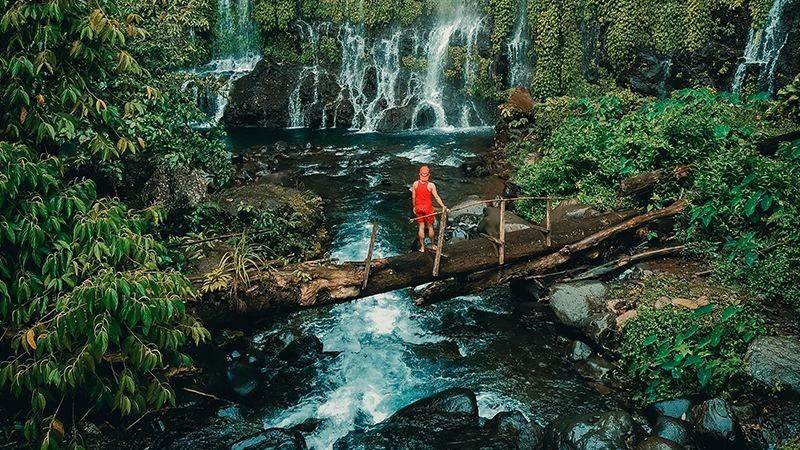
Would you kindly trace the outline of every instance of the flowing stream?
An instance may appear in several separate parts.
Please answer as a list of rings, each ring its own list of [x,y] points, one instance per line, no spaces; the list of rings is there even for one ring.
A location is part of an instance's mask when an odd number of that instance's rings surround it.
[[[481,416],[490,417],[501,410],[520,410],[531,419],[543,423],[565,412],[584,413],[610,407],[612,401],[584,383],[562,357],[565,344],[546,307],[512,295],[508,287],[501,287],[483,294],[467,296],[424,308],[415,306],[408,291],[393,292],[342,304],[278,316],[254,340],[289,331],[319,336],[326,352],[340,352],[325,362],[308,378],[284,380],[258,407],[235,407],[223,413],[262,421],[264,427],[289,427],[313,424],[305,434],[310,448],[325,449],[352,430],[381,421],[406,404],[449,387],[468,387],[477,392]],[[333,240],[330,256],[344,260],[362,260],[366,255],[372,220],[380,221],[375,257],[382,257],[410,251],[416,230],[407,220],[411,210],[409,188],[421,163],[429,164],[445,202],[452,205],[472,194],[486,199],[499,193],[503,183],[494,178],[468,178],[461,172],[461,163],[491,147],[492,134],[489,128],[475,128],[452,132],[407,132],[398,134],[354,133],[337,130],[275,130],[248,129],[230,130],[229,140],[237,153],[281,140],[289,143],[289,151],[267,156],[278,159],[278,169],[296,172],[292,178],[326,199]]]

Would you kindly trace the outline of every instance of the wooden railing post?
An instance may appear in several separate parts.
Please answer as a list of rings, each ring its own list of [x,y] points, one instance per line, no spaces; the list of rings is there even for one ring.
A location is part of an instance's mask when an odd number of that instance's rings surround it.
[[[371,236],[367,254],[362,285],[362,290],[366,289],[368,281],[370,271],[371,267],[371,262],[373,255],[374,246],[376,239],[378,228],[378,221],[373,222],[373,223]]]
[[[432,275],[438,278],[441,259],[442,251],[444,243],[444,233],[447,223],[447,213],[444,209],[441,214],[439,226],[439,232],[437,242],[437,246]]]
[[[505,199],[501,198],[500,203],[500,208],[499,239],[499,265],[503,266],[505,257],[504,247],[505,239],[505,215],[506,203]]]
[[[552,201],[549,197],[546,201],[546,246],[548,247],[552,246],[552,240],[551,236],[552,232],[551,223],[551,217]]]

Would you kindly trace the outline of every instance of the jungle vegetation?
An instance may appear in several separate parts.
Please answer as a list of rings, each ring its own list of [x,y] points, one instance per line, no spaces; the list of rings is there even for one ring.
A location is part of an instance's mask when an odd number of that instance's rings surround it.
[[[203,130],[190,126],[206,119],[183,84],[206,82],[181,69],[204,64],[211,56],[216,4],[211,0],[0,0],[0,369],[0,402],[10,406],[25,441],[45,449],[86,444],[74,424],[86,415],[127,419],[175,402],[167,374],[190,363],[192,347],[209,339],[209,332],[185,307],[198,293],[182,271],[184,261],[166,245],[174,235],[214,228],[218,207],[207,203],[179,218],[142,201],[140,193],[150,173],[183,169],[200,171],[212,190],[231,184],[232,160],[216,127]],[[517,117],[509,119],[520,135],[507,151],[516,165],[516,181],[530,194],[576,195],[601,209],[625,205],[612,189],[625,176],[691,162],[694,174],[689,185],[665,185],[653,199],[652,208],[684,195],[692,199],[692,210],[682,219],[680,236],[697,254],[712,259],[718,278],[767,299],[779,298],[800,305],[799,287],[789,281],[798,278],[800,144],[785,144],[773,158],[758,153],[757,140],[790,127],[800,116],[797,80],[772,99],[765,95],[739,96],[704,88],[681,91],[662,101],[615,90],[615,82],[644,48],[667,53],[696,50],[710,40],[731,38],[733,30],[724,18],[734,15],[755,26],[767,16],[768,0],[659,1],[655,0],[547,0],[528,2],[527,17],[538,65],[531,90],[540,101],[532,119]],[[262,33],[263,56],[280,61],[307,62],[311,50],[292,28],[298,20],[359,23],[368,28],[421,25],[442,6],[434,0],[365,0],[359,3],[345,0],[255,0],[254,15]],[[517,6],[514,0],[475,0],[475,7],[486,14],[491,43],[477,57],[482,78],[472,86],[478,97],[498,100],[507,94],[491,70],[516,22]],[[710,375],[687,369],[693,379],[663,380],[645,393],[659,396],[672,389],[718,388],[734,375],[708,367]],[[273,228],[264,239],[303,238],[294,221],[283,214],[257,214],[244,207],[240,221]],[[579,43],[588,23],[607,30],[606,51],[613,64],[586,63],[588,52]],[[666,322],[644,315],[636,329],[642,346],[654,332],[670,334],[692,322],[679,317]],[[744,341],[759,329],[757,321],[717,332]],[[630,347],[632,370],[652,370],[640,357],[651,350]],[[336,62],[339,44],[325,36],[319,44],[328,61]],[[310,244],[278,246],[279,256],[308,254]],[[742,346],[711,346],[721,359]],[[744,317],[740,310],[724,308],[714,315]],[[404,64],[422,70],[425,61],[404,60]],[[534,151],[543,156],[536,165],[525,158]]]

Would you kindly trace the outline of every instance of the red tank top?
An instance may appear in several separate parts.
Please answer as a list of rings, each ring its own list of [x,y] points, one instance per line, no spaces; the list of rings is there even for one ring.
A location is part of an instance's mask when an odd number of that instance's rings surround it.
[[[418,181],[415,191],[415,208],[417,211],[432,212],[433,210],[432,197],[431,193],[428,188],[428,181]]]

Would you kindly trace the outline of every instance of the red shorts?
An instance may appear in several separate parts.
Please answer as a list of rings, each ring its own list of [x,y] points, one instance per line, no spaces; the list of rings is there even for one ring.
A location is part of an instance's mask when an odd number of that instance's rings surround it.
[[[435,212],[432,210],[426,210],[428,211],[420,210],[415,210],[416,220],[417,223],[423,223],[433,225],[435,221],[435,215],[431,215]],[[426,216],[428,217],[421,217]]]

